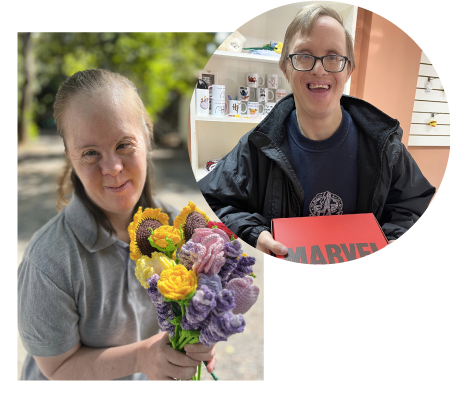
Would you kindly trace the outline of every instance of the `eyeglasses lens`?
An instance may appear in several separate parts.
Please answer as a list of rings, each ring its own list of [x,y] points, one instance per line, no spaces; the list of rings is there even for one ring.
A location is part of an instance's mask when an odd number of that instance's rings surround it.
[[[334,55],[330,55],[323,58],[323,65],[326,71],[331,72],[338,72],[342,70],[345,64],[345,58],[338,56]],[[306,71],[312,69],[314,62],[314,57],[309,55],[298,54],[293,57],[294,67],[299,70],[304,70]]]

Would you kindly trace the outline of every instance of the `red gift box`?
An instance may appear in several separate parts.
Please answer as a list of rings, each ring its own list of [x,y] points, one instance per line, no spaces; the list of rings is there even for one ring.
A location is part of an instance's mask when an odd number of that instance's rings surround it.
[[[272,233],[275,240],[280,242],[288,248],[288,254],[284,256],[276,256],[292,262],[315,264],[330,264],[344,262],[363,257],[381,249],[387,245],[387,240],[373,214],[337,215],[329,216],[303,217],[276,219],[272,219]]]

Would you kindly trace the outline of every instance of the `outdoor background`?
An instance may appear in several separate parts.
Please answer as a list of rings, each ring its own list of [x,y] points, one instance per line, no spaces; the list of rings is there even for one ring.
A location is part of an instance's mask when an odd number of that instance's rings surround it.
[[[65,161],[62,140],[57,134],[53,113],[53,103],[56,92],[65,78],[78,71],[93,68],[103,68],[122,74],[134,82],[155,125],[153,158],[155,166],[156,192],[158,197],[179,209],[187,205],[190,199],[211,218],[218,220],[209,208],[199,190],[191,170],[186,141],[188,107],[196,82],[195,71],[203,68],[212,53],[228,34],[224,33],[19,33],[18,40],[18,264],[20,264],[25,247],[35,232],[57,214],[57,180]],[[244,251],[258,260],[253,269],[257,277],[254,283],[261,289],[259,300],[244,317],[246,321],[245,331],[217,345],[217,362],[215,374],[222,380],[262,380],[264,376],[263,288],[264,284],[263,255],[244,243]],[[27,354],[18,335],[18,379]],[[204,371],[201,377],[205,380],[212,380]]]

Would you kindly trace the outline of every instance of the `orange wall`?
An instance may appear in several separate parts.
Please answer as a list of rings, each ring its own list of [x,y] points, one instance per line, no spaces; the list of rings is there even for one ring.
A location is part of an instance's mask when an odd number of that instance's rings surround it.
[[[387,114],[399,120],[403,133],[402,142],[407,146],[413,109],[418,74],[422,50],[417,45],[408,35],[392,23],[378,15],[362,8],[358,8],[357,23],[355,37],[355,53],[356,69],[352,76],[350,94],[372,104]],[[439,187],[446,168],[449,156],[449,147],[409,147],[409,151],[426,177],[434,186]]]

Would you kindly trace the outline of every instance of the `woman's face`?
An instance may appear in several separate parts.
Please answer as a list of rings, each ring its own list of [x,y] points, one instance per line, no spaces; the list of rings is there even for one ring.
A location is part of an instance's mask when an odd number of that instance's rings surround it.
[[[108,218],[116,216],[131,216],[134,207],[140,197],[146,180],[146,141],[142,118],[128,106],[126,98],[111,94],[97,94],[88,95],[79,95],[72,99],[63,120],[65,131],[65,137],[68,154],[77,175],[80,179],[85,189],[87,195],[96,205],[102,209]]]

